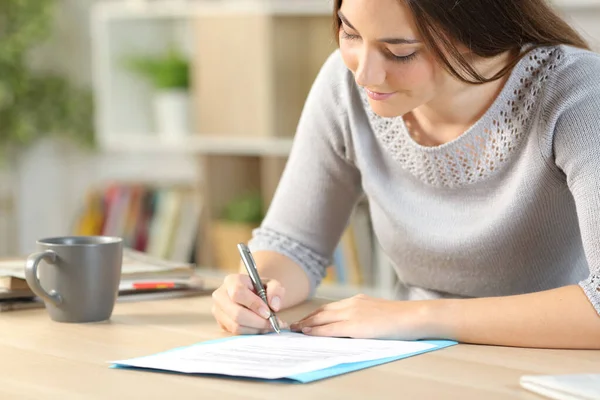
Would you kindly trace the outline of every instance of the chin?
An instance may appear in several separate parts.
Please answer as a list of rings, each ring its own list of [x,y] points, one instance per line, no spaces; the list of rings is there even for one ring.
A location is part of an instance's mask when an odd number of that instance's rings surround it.
[[[399,117],[403,115],[408,111],[404,108],[396,107],[390,104],[385,104],[381,102],[373,101],[369,100],[370,107],[374,113],[381,117],[388,118]]]

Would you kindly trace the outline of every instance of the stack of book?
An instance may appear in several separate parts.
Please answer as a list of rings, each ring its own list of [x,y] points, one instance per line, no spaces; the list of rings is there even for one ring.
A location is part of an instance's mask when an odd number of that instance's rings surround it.
[[[210,293],[214,288],[196,274],[196,269],[194,264],[179,262],[157,258],[129,248],[124,249],[121,280],[119,290],[119,300],[129,300],[152,299],[193,295],[200,295]],[[6,258],[0,260],[0,312],[44,307],[43,303],[30,289],[25,279],[26,258]]]
[[[174,186],[156,187],[134,183],[113,183],[105,186],[93,188],[87,193],[85,203],[77,216],[73,232],[77,235],[94,235],[117,236],[122,238],[125,246],[158,258],[186,262],[191,262],[195,259],[196,243],[199,233],[200,220],[202,211],[202,200],[198,191],[185,187]]]

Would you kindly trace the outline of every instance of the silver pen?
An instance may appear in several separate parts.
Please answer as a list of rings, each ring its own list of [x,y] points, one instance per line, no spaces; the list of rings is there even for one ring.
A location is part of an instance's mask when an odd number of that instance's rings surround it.
[[[271,309],[269,305],[264,287],[257,271],[256,264],[248,247],[244,243],[239,243],[237,247],[243,262],[248,272],[249,276],[258,295],[264,301],[268,308],[270,313],[269,320],[275,332],[280,333],[280,328],[276,316]]]

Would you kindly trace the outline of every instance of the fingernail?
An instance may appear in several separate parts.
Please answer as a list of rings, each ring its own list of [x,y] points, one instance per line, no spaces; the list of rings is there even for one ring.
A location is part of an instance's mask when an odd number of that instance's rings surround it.
[[[289,324],[284,321],[282,321],[278,319],[279,324],[282,329],[288,329],[290,328]]]
[[[303,333],[310,333],[312,329],[309,327],[304,327],[302,330]]]
[[[272,298],[271,303],[271,307],[276,311],[278,311],[280,307],[280,298],[277,296],[276,296]]]
[[[267,308],[263,307],[262,306],[259,310],[259,314],[264,318],[266,319],[269,318],[270,314],[269,310]]]

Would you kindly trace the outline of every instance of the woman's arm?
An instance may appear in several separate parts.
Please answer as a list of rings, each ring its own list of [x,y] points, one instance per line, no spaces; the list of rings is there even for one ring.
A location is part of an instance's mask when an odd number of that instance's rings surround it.
[[[257,264],[260,271],[273,278],[277,275],[286,281],[282,283],[287,292],[284,304],[295,304],[313,294],[325,275],[335,249],[362,192],[360,172],[354,162],[349,116],[352,77],[337,50],[327,59],[310,90],[298,124],[291,151],[271,202],[259,229],[255,230],[248,247],[258,257]]]
[[[447,339],[465,343],[522,347],[578,349],[600,349],[600,317],[580,287],[573,285],[546,291],[513,296],[467,299],[445,299],[410,301],[396,301],[379,299],[361,295],[323,306],[290,326],[292,330],[318,336],[410,340],[431,339]]]
[[[554,124],[552,137],[541,140],[543,153],[548,165],[556,171],[557,181],[565,182],[573,196],[577,213],[583,247],[590,273],[586,280],[573,285],[535,293],[504,297],[458,300],[450,300],[432,304],[431,311],[440,334],[465,342],[533,347],[574,348],[600,348],[600,137],[600,85],[596,77],[600,66],[599,56],[590,54],[582,61],[556,72],[562,75],[553,79],[545,90],[548,104],[552,105],[544,110],[543,120],[550,124]]]
[[[547,291],[513,296],[471,299],[434,300],[429,302],[423,315],[424,330],[432,337],[445,338],[467,343],[525,347],[584,349],[600,349],[600,317],[580,287],[573,285]]]
[[[273,279],[266,284],[267,303],[275,312],[299,303],[308,298],[326,275],[326,268],[330,265],[333,252],[362,193],[360,172],[354,161],[349,112],[354,82],[351,74],[345,66],[339,51],[335,51],[325,62],[309,92],[299,121],[291,151],[273,197],[260,227],[254,231],[248,246],[253,254],[261,278]],[[214,302],[212,312],[219,324],[229,332],[254,334],[270,331],[269,311],[263,301],[254,293],[251,280],[246,275],[245,268],[239,268],[241,273],[228,275],[221,286],[213,294]]]

